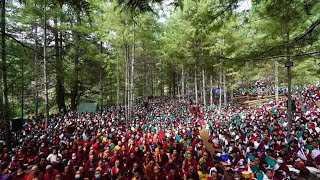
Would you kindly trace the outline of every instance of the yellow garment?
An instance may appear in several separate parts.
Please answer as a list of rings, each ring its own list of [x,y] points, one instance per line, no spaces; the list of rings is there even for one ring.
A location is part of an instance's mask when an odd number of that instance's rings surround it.
[[[202,172],[203,171],[198,171],[199,179],[202,180],[207,180],[208,175],[207,174]]]
[[[107,138],[105,137],[103,137],[102,142],[105,143],[107,142]]]
[[[206,161],[202,156],[199,160],[199,164],[204,163],[202,162],[206,163]]]
[[[157,147],[155,150],[155,154],[159,154],[160,150],[161,149]]]
[[[109,154],[106,150],[103,154],[103,158],[106,159],[109,155]]]
[[[121,148],[118,144],[115,148],[118,152]]]

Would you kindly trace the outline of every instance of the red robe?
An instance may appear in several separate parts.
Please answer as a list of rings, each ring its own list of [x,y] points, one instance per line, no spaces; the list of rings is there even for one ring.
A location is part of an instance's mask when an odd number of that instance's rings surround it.
[[[12,180],[30,180],[28,179],[29,175],[28,173],[24,173],[22,174],[18,176],[19,175],[14,176]]]
[[[169,172],[166,177],[167,180],[182,180],[183,178],[184,177],[180,177],[182,176],[180,175],[176,172],[177,173],[173,174],[170,172]]]
[[[184,160],[184,162],[185,164],[183,168],[184,172],[187,172],[188,170],[189,163],[190,164],[192,164],[195,171],[196,169],[197,171],[197,164],[196,160],[192,159],[191,160],[190,162],[187,158]]]
[[[53,172],[51,173],[46,172],[44,175],[44,180],[55,180],[55,176],[59,173],[58,172],[57,170],[53,170]]]
[[[166,178],[165,174],[161,172],[158,174],[156,175],[153,171],[149,177],[149,180],[164,180]]]

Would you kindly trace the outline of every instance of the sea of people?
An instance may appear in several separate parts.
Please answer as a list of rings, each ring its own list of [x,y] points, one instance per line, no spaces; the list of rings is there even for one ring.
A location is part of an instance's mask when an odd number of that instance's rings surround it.
[[[158,98],[148,103],[136,104],[132,116],[129,128],[126,127],[125,107],[120,105],[106,108],[102,113],[78,113],[71,110],[51,116],[47,129],[44,123],[31,120],[26,123],[21,131],[12,134],[11,138],[1,140],[0,147],[0,161],[1,165],[0,180],[8,179],[19,180],[110,180],[200,180],[241,180],[246,179],[271,180],[296,179],[307,176],[311,173],[315,174],[320,173],[320,109],[316,104],[320,99],[320,83],[312,85],[296,86],[293,94],[296,104],[292,118],[291,131],[287,116],[286,100],[282,99],[277,103],[273,100],[255,107],[246,107],[231,103],[220,109],[215,106],[201,105],[186,101],[182,102],[168,97]],[[208,136],[208,142],[204,142],[202,138],[204,135]],[[208,133],[203,135],[200,131]]]

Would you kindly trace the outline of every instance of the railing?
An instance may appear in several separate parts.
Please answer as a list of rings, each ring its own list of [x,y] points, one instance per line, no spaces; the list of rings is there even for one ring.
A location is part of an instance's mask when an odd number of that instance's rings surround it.
[[[246,101],[245,101],[239,104],[250,106],[255,105],[259,103],[259,104],[263,104],[269,102],[271,100],[275,100],[276,96],[275,98],[275,95],[272,95],[268,96],[262,97],[259,99],[252,100]],[[279,99],[282,99],[286,97],[285,95],[279,95]]]

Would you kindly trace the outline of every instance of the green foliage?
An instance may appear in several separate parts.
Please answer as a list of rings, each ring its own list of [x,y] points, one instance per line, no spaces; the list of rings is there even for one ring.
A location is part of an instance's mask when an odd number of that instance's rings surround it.
[[[295,54],[319,51],[320,47],[319,36],[320,32],[319,25],[308,31],[309,27],[319,20],[320,6],[320,1],[307,1],[293,0],[289,5],[287,1],[253,1],[250,9],[242,12],[236,11],[240,1],[202,0],[175,0],[169,7],[170,15],[163,24],[159,22],[162,0],[119,0],[115,1],[99,0],[62,0],[57,1],[47,0],[47,19],[49,76],[50,105],[52,112],[57,112],[55,86],[57,73],[62,73],[64,78],[63,85],[66,97],[65,102],[69,105],[74,82],[78,81],[79,89],[79,102],[98,102],[100,87],[99,80],[102,67],[104,90],[103,95],[105,104],[116,104],[116,94],[120,97],[119,102],[124,102],[125,92],[125,46],[129,46],[128,59],[132,58],[133,44],[135,51],[135,66],[134,87],[135,97],[142,97],[158,95],[181,84],[183,67],[187,75],[186,80],[189,84],[189,89],[193,80],[194,72],[204,69],[206,73],[206,84],[210,75],[214,76],[214,85],[218,84],[220,70],[226,74],[230,87],[235,89],[246,82],[253,82],[261,78],[268,78],[269,84],[273,84],[275,60],[279,65],[279,83],[286,82],[286,70],[284,66],[287,52],[291,55],[294,62],[293,75],[293,83],[311,83],[319,79],[320,70],[319,61],[315,55],[305,56],[295,56]],[[20,43],[15,40],[8,38],[7,42],[8,50],[8,79],[10,107],[13,116],[19,115],[19,110],[22,90],[24,90],[26,114],[33,114],[35,110],[35,78],[39,79],[39,113],[44,112],[43,99],[43,53],[44,1],[37,0],[19,1],[15,0],[8,4],[8,11],[12,12],[7,15],[8,33],[17,39]],[[61,37],[62,72],[56,72],[55,31],[59,33],[59,40]],[[75,60],[79,60],[80,75],[75,77]],[[21,68],[24,63],[24,82],[21,81]],[[302,39],[294,40],[305,33]],[[170,11],[175,6],[181,7]],[[99,46],[103,41],[103,48]],[[36,66],[39,72],[35,73]]]
[[[293,74],[295,84],[310,83],[312,84],[320,79],[320,73],[319,75],[320,70],[320,66],[319,65],[320,61],[318,59],[314,58],[311,58],[306,61],[305,61],[298,59],[295,61],[294,68],[294,76]]]
[[[129,9],[133,14],[136,14],[138,12],[154,12],[151,4],[149,3],[162,3],[163,0],[117,0],[117,1],[120,6],[124,6],[121,8],[125,9]]]

